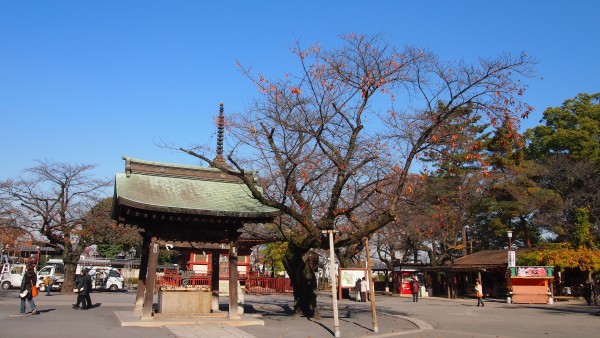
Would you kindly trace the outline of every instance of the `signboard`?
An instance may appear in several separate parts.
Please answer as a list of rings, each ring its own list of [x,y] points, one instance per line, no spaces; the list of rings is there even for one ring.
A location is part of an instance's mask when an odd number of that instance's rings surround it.
[[[340,279],[340,288],[351,288],[355,287],[355,282],[356,284],[357,279],[362,278],[367,276],[366,269],[355,268],[357,269],[341,269],[340,274],[341,278]]]
[[[508,251],[508,267],[510,268],[514,268],[516,265],[516,258],[515,251],[510,250],[512,251]]]
[[[511,277],[539,278],[553,278],[553,266],[518,266],[516,267],[511,267],[510,269]]]

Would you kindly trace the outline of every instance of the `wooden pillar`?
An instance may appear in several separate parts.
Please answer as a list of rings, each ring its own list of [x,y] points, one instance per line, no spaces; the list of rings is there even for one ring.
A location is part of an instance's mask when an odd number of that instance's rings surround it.
[[[374,289],[374,285],[372,277],[372,273],[370,253],[369,247],[368,238],[364,238],[365,244],[367,264],[367,269],[369,288],[369,295],[371,306],[373,325],[373,329],[374,333],[378,333],[378,322],[376,314],[375,299]]]
[[[219,251],[212,251],[211,266],[211,289],[212,295],[211,312],[215,312],[219,311],[219,287],[220,255]]]
[[[159,246],[158,242],[157,237],[153,236],[150,241],[149,248],[149,255],[148,268],[146,280],[146,290],[144,299],[144,303],[142,311],[142,318],[149,318],[152,316],[152,312],[154,293],[156,274],[158,259]]]
[[[134,308],[133,312],[141,315],[144,301],[144,296],[146,289],[146,280],[148,268],[149,249],[150,241],[150,237],[146,231],[143,238],[142,251],[140,261],[140,267],[138,277],[138,284]]]
[[[240,317],[238,311],[238,272],[237,268],[238,264],[237,248],[235,243],[231,243],[229,253],[229,319],[236,319]]]
[[[188,265],[191,258],[192,251],[188,249],[180,249],[179,251],[181,255],[180,258],[179,265],[179,269],[181,270],[194,270],[192,269],[194,268],[190,269]]]

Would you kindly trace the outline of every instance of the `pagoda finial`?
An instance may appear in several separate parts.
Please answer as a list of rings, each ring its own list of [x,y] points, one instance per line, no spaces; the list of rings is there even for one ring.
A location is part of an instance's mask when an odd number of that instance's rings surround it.
[[[215,164],[220,165],[225,165],[225,161],[223,157],[223,149],[224,127],[224,106],[222,101],[220,105],[218,120],[218,128],[216,156],[214,160]]]

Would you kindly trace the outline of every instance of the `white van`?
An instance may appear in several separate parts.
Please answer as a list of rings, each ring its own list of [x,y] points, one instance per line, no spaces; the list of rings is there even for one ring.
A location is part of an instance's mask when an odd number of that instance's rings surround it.
[[[9,270],[2,274],[0,283],[3,290],[7,290],[16,287],[20,288],[22,280],[26,270],[26,264],[16,264],[8,265],[8,262],[6,268]]]
[[[38,280],[37,279],[36,285],[40,291],[45,291],[44,279],[49,276],[54,276],[56,279],[52,287],[52,290],[60,290],[64,281],[64,264],[60,263],[56,263],[58,264],[46,265],[37,272],[37,276]]]
[[[89,269],[88,273],[92,278],[92,289],[103,290],[109,290],[113,291],[122,290],[124,287],[124,279],[118,270],[114,268],[105,266],[93,266],[85,268]]]

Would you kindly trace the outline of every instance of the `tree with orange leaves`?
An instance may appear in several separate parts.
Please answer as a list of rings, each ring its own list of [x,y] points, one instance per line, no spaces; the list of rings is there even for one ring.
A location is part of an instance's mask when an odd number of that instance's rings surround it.
[[[303,50],[299,43],[293,50],[299,61],[297,72],[282,79],[271,80],[242,66],[241,70],[257,87],[259,96],[248,113],[234,115],[229,120],[230,131],[237,145],[227,157],[230,166],[221,165],[191,147],[180,149],[244,180],[254,197],[266,205],[279,209],[284,214],[276,232],[268,232],[269,236],[288,242],[284,264],[294,286],[295,311],[309,317],[319,317],[309,252],[315,249],[329,249],[329,243],[322,235],[321,230],[339,230],[335,242],[337,256],[341,263],[345,261],[345,248],[351,248],[351,252],[359,251],[365,238],[387,225],[398,220],[400,203],[405,197],[409,172],[422,153],[430,146],[434,136],[452,120],[463,114],[467,106],[476,115],[492,120],[507,114],[518,117],[527,115],[531,108],[519,100],[522,88],[518,77],[531,75],[532,59],[523,53],[516,56],[502,55],[472,63],[444,61],[430,51],[409,46],[398,49],[384,42],[379,35],[374,37],[351,34],[342,37],[343,45],[331,50],[318,45]],[[246,167],[259,171],[259,182],[250,181],[244,174]],[[443,111],[436,109],[439,101],[446,107]]]
[[[18,211],[4,198],[0,198],[0,243],[2,248],[6,245],[14,247],[18,239],[25,236],[27,234],[17,226],[16,219],[18,215]],[[0,189],[8,187],[9,182],[0,182]]]
[[[440,128],[432,138],[432,146],[425,152],[421,160],[432,165],[432,170],[425,183],[434,198],[429,201],[433,214],[443,219],[444,227],[440,238],[430,238],[431,244],[426,250],[431,257],[439,257],[435,260],[431,259],[432,264],[436,265],[454,257],[467,255],[468,248],[467,227],[473,224],[477,205],[484,195],[486,187],[485,173],[488,169],[488,159],[485,152],[485,145],[489,136],[489,124],[480,122],[483,118],[473,113],[469,107],[465,107],[464,112],[458,115],[447,124],[444,128]],[[446,110],[444,106],[440,104],[437,110]],[[436,252],[439,246],[440,253]]]
[[[524,160],[524,142],[510,118],[506,117],[490,141],[487,146],[490,156],[490,176],[489,203],[486,212],[482,214],[482,224],[486,225],[487,229],[481,229],[480,233],[487,232],[484,236],[488,243],[488,247],[494,248],[503,247],[508,244],[506,231],[512,231],[514,236],[512,241],[513,245],[531,247],[541,240],[541,233],[543,229],[551,229],[553,223],[562,217],[561,213],[563,202],[559,194],[551,189],[545,188],[536,182],[543,170],[537,162]]]

